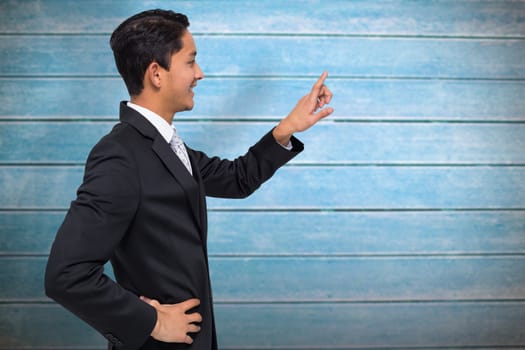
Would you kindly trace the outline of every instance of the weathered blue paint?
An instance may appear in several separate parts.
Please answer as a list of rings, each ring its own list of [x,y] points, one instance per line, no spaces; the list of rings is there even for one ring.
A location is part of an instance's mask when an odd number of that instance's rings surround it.
[[[477,164],[502,165],[525,164],[525,124],[490,123],[476,124],[454,123],[383,122],[370,123],[357,121],[340,123],[327,121],[302,134],[301,139],[306,143],[306,151],[292,161],[293,164],[323,164],[342,165],[365,164]],[[117,123],[116,121],[76,121],[52,122],[0,121],[0,136],[2,143],[0,150],[0,164],[53,164],[84,163],[93,145]],[[244,153],[246,149],[274,126],[276,122],[210,121],[176,121],[177,130],[190,147],[226,158],[232,158]],[[226,139],[235,139],[235,142],[221,142]]]
[[[276,175],[248,198],[235,200],[208,198],[208,207],[214,209],[314,209],[393,210],[406,209],[410,210],[449,209],[525,209],[525,166],[492,167],[488,166],[372,166],[355,167],[349,166],[307,166],[287,166],[279,170]],[[60,209],[67,208],[74,197],[82,178],[83,166],[47,166],[0,166],[0,183],[8,184],[0,198],[0,207],[8,209]]]
[[[216,36],[196,35],[195,39],[198,50],[198,61],[206,76],[317,76],[319,72],[318,62],[323,62],[323,68],[335,77],[361,77],[372,78],[382,77],[476,79],[525,79],[525,66],[522,61],[525,56],[525,40],[482,39],[454,40],[443,38],[392,38],[332,37],[262,36]],[[118,76],[109,44],[109,35],[67,35],[47,36],[35,35],[21,36],[14,34],[0,37],[0,74],[6,76]]]
[[[330,72],[328,83],[334,92],[335,115],[301,136],[307,149],[250,199],[233,201],[209,199],[209,249],[220,343],[222,349],[445,349],[460,348],[525,350],[525,58],[525,1],[413,1],[401,0],[361,1],[127,1],[9,0],[0,2],[0,290],[0,349],[102,349],[104,338],[43,296],[42,273],[50,244],[81,179],[84,162],[92,145],[115,124],[119,101],[128,97],[113,64],[107,38],[115,26],[128,16],[147,7],[168,7],[188,14],[199,52],[198,59],[208,78],[198,83],[195,111],[176,115],[177,126],[189,146],[227,157],[236,156],[272,127],[309,88],[322,69]]]
[[[523,112],[525,108],[525,82],[513,81],[406,79],[386,79],[334,79],[327,82],[333,90],[338,92],[332,102],[335,112],[333,119],[357,118],[362,119],[378,118],[383,119],[435,120],[439,119],[469,121],[498,121],[505,120],[524,121]],[[114,120],[118,114],[118,101],[129,99],[120,78],[0,78],[0,118],[29,118],[88,119],[110,118]],[[258,118],[265,117],[280,118],[290,111],[290,101],[298,99],[310,89],[316,78],[280,78],[233,77],[229,78],[208,78],[199,83],[196,90],[194,111],[181,113],[180,117],[224,119],[229,118]]]
[[[0,3],[0,31],[10,33],[109,33],[125,18],[139,11],[155,7],[168,8],[185,13],[190,17],[191,29],[196,32],[209,34],[250,33],[262,34],[277,33],[307,34],[411,35],[464,36],[468,37],[489,36],[506,37],[523,36],[525,29],[523,19],[525,8],[523,1],[474,0],[462,1],[449,0],[427,1],[383,0],[371,2],[366,0],[349,1],[343,0],[332,0],[329,4],[321,0],[275,2],[271,1],[182,1],[160,0],[131,2],[124,0],[109,1],[99,0],[79,3],[59,0],[27,1],[8,0]]]
[[[523,302],[467,301],[463,302],[379,303],[285,303],[281,304],[261,303],[245,304],[219,303],[215,306],[220,343],[226,344],[224,349],[298,349],[364,349],[407,348],[421,350],[431,348],[453,349],[462,348],[491,349],[523,349],[523,321],[525,314],[525,306]],[[34,305],[29,308],[22,304],[15,303],[10,305],[0,304],[0,328],[4,334],[21,335],[3,338],[3,348],[25,348],[35,346],[49,348],[65,348],[98,349],[103,347],[103,339],[66,311],[55,305],[46,304]]]
[[[488,300],[519,300],[525,292],[525,274],[516,274],[515,270],[525,270],[525,256],[500,257],[466,256],[374,256],[353,257],[328,255],[324,257],[299,256],[210,257],[211,277],[214,284],[214,300],[218,302],[233,302],[301,303],[352,302],[419,301]],[[33,300],[46,301],[42,288],[46,257],[0,257],[0,263],[6,270],[0,277],[0,283],[10,287],[0,291],[0,300]],[[111,268],[108,273],[112,276]]]
[[[463,211],[376,211],[305,211],[269,210],[250,212],[233,210],[227,211],[216,211],[212,209],[209,213],[209,254],[216,257],[239,256],[360,256],[364,258],[376,256],[477,255],[521,255],[525,249],[523,234],[525,230],[525,211],[513,210],[505,211],[475,210]],[[32,255],[41,256],[47,254],[55,234],[65,214],[65,210],[57,210],[0,212],[0,252],[5,256]],[[247,227],[256,228],[260,234],[247,234]]]

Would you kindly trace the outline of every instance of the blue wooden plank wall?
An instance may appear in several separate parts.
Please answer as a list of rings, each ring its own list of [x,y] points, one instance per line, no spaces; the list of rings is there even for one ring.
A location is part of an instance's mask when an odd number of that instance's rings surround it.
[[[90,148],[117,121],[118,101],[128,96],[116,72],[108,43],[109,34],[125,17],[149,7],[171,8],[188,14],[206,78],[198,85],[195,111],[178,115],[175,120],[187,143],[208,153],[232,157],[242,152],[287,113],[323,70],[329,70],[335,115],[301,136],[307,149],[247,200],[209,200],[209,249],[221,349],[525,349],[525,1],[400,1],[116,1],[2,0],[0,10],[0,349],[104,349],[103,338],[43,295],[43,271],[51,242],[81,179],[84,161]]]

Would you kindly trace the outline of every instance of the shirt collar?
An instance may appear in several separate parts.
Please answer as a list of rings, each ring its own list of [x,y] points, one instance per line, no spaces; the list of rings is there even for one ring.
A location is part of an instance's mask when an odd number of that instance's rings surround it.
[[[170,143],[174,133],[174,128],[165,120],[157,114],[148,109],[130,102],[127,102],[127,106],[137,111],[152,124],[166,141],[168,143]]]

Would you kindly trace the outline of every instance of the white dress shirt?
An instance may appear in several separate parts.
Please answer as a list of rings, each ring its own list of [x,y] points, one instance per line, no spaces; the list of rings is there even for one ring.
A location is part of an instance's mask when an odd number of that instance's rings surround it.
[[[161,135],[166,141],[168,143],[170,143],[174,133],[173,127],[164,119],[157,114],[148,109],[138,105],[134,104],[131,102],[127,102],[127,106],[137,111],[151,123],[158,131]]]

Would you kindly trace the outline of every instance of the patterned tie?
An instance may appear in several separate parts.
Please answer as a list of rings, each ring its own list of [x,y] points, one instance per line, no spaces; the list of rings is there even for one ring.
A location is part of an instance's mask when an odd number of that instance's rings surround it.
[[[182,140],[177,134],[175,127],[174,129],[174,133],[170,143],[170,146],[185,166],[189,172],[189,173],[193,175],[191,166],[187,152]]]

